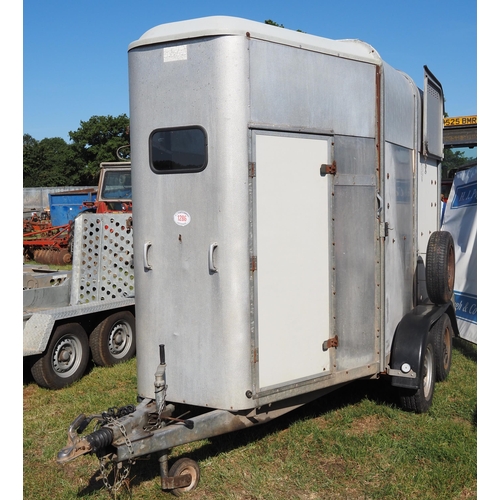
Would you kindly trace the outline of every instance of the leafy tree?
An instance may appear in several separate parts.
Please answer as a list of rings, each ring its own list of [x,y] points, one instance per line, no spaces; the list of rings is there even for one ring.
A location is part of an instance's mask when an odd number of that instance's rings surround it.
[[[129,144],[129,120],[125,113],[116,117],[110,116],[92,116],[87,122],[81,121],[79,129],[68,133],[72,142],[71,146],[78,160],[82,162],[80,174],[83,184],[94,185],[98,182],[99,171],[101,162],[117,160],[117,150],[122,146]]]
[[[265,20],[265,24],[272,25],[278,27],[284,28],[284,26],[283,24],[279,24],[272,20],[268,19],[269,20]]]
[[[43,160],[38,141],[28,134],[23,134],[23,183],[24,187],[36,187],[41,186],[40,182],[43,166]]]
[[[286,28],[285,27],[283,24],[279,24],[274,21],[270,19],[264,21],[265,23],[266,24],[282,28]],[[303,32],[302,30],[298,29],[295,31],[299,32]]]
[[[28,134],[23,134],[23,183],[25,187],[45,187],[67,185],[78,185],[80,176],[78,172],[77,163],[70,146],[61,138],[48,138],[38,141]]]
[[[129,144],[129,118],[124,114],[117,117],[107,116],[93,116],[87,121],[81,121],[79,130],[68,133],[72,141],[69,145],[61,137],[48,138],[38,141],[28,134],[23,134],[23,187],[43,187],[96,185],[98,182],[100,163],[104,161],[117,161],[117,148]]]

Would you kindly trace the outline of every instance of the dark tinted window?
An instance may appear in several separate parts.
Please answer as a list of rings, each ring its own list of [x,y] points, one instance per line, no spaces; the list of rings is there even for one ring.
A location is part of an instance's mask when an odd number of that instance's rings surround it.
[[[161,129],[153,132],[150,137],[150,156],[151,166],[154,171],[158,173],[169,173],[198,172],[204,169],[207,163],[207,144],[205,131],[199,127],[193,127],[191,128]]]

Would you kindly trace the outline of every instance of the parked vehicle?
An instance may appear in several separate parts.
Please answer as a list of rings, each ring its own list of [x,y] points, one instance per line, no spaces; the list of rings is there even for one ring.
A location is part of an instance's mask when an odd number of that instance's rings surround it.
[[[372,46],[357,40],[336,41],[237,18],[213,17],[156,26],[129,46],[132,181],[134,193],[135,243],[141,257],[135,277],[137,296],[137,406],[127,405],[115,412],[77,417],[68,429],[68,445],[57,454],[61,464],[87,453],[97,454],[103,471],[108,460],[120,466],[116,484],[122,484],[132,462],[151,453],[158,456],[162,488],[179,495],[196,487],[200,476],[198,464],[186,457],[168,466],[168,454],[172,447],[267,422],[354,380],[387,378],[400,394],[403,409],[424,413],[432,404],[435,382],[446,378],[451,367],[451,337],[459,335],[452,298],[455,266],[451,234],[440,231],[440,166],[443,156],[443,87],[425,66],[423,91],[409,77],[384,62]],[[83,434],[91,420],[98,422],[93,432]],[[112,489],[111,479],[104,477],[105,484]]]
[[[38,385],[51,389],[61,389],[83,377],[91,357],[98,366],[110,366],[129,359],[135,355],[135,291],[133,257],[132,220],[131,214],[104,214],[82,213],[74,220],[74,251],[71,271],[51,271],[46,268],[30,268],[23,271],[23,356],[28,359],[33,377]]]

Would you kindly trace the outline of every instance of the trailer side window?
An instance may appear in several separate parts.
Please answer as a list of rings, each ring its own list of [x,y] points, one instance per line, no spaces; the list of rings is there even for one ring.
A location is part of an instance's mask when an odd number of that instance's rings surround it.
[[[173,173],[179,173],[200,172],[207,166],[207,140],[205,131],[200,127],[184,127],[186,128],[164,129],[159,129],[154,131],[150,137],[150,164],[153,171],[160,174]]]

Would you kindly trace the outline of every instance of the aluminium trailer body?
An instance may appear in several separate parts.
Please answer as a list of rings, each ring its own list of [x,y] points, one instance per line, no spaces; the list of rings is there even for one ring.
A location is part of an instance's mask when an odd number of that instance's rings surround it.
[[[98,433],[79,439],[74,430],[86,420],[82,416],[70,426],[68,446],[58,454],[60,463],[103,448],[118,462],[158,451],[163,488],[179,492],[196,486],[198,472],[194,465],[167,467],[167,450],[175,445],[261,423],[355,379],[390,376],[394,385],[409,391],[406,402],[424,412],[432,397],[436,359],[431,330],[446,317],[446,336],[458,333],[449,287],[454,269],[449,241],[439,234],[440,164],[443,154],[442,138],[443,96],[441,85],[428,70],[424,70],[424,89],[420,91],[410,78],[386,64],[372,47],[358,40],[336,41],[236,18],[215,17],[162,25],[152,29],[129,46],[130,104],[134,202],[136,265],[137,365],[139,407],[118,423],[106,420]],[[182,426],[177,408],[188,405],[194,417]]]

